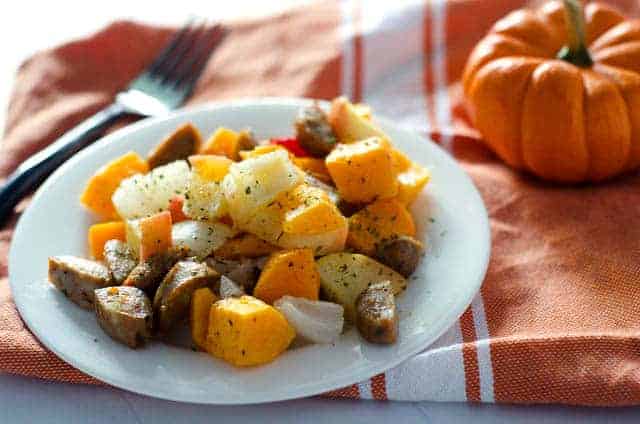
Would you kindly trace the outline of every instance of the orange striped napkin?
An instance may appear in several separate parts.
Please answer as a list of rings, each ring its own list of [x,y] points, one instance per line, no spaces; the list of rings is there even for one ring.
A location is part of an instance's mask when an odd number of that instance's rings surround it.
[[[495,20],[525,3],[519,0],[432,0],[393,6],[388,2],[321,2],[258,21],[229,23],[231,33],[211,61],[190,103],[250,96],[301,96],[329,98],[342,94],[370,104],[378,112],[441,143],[471,175],[484,197],[491,219],[493,246],[492,260],[482,290],[458,322],[429,349],[388,372],[326,395],[367,399],[583,404],[608,406],[640,404],[640,178],[637,174],[597,186],[559,187],[548,185],[509,170],[477,142],[478,137],[460,114],[457,80],[470,49]],[[108,102],[116,91],[141,69],[170,36],[170,30],[119,21],[93,35],[35,55],[19,69],[0,156],[0,175],[6,175],[23,159]],[[24,326],[16,312],[6,280],[6,262],[13,224],[0,232],[0,370],[62,381],[96,383],[43,348]],[[620,0],[614,3],[629,15],[639,12],[636,0]]]

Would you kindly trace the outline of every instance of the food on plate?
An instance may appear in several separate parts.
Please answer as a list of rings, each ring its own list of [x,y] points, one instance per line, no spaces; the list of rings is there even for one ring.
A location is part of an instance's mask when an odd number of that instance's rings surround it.
[[[354,323],[356,314],[356,304],[358,296],[369,286],[381,281],[390,281],[394,294],[400,294],[407,287],[407,281],[403,276],[390,268],[365,255],[344,252],[324,256],[316,261],[320,277],[322,291],[326,299],[342,305],[344,309],[345,319],[349,322]]]
[[[253,292],[254,296],[269,304],[286,295],[316,300],[319,298],[320,280],[312,249],[295,249],[275,253],[270,256],[263,269]]]
[[[295,337],[295,331],[282,314],[276,309],[260,300],[250,296],[243,296],[239,298],[230,297],[214,303],[210,311],[207,341],[209,353],[230,363],[239,366],[249,366],[267,363],[272,361],[286,349]]]
[[[115,283],[119,285],[124,283],[124,282],[138,263],[133,252],[124,241],[116,239],[108,240],[104,245],[104,250],[103,255],[104,261],[112,276]]]
[[[349,231],[347,241],[347,245],[356,251],[373,257],[376,250],[381,243],[397,238],[404,235],[414,237],[416,232],[415,225],[411,214],[403,204],[394,199],[384,199],[375,201],[353,215],[349,218]]]
[[[183,124],[158,145],[145,160],[131,152],[105,165],[89,180],[81,201],[99,219],[88,231],[89,253],[96,261],[68,256],[50,257],[50,281],[84,309],[94,307],[99,325],[115,340],[133,348],[141,347],[147,339],[162,340],[187,325],[194,347],[239,367],[269,363],[288,349],[295,337],[306,343],[337,343],[345,329],[356,328],[367,342],[392,344],[398,336],[398,315],[395,304],[424,254],[424,240],[417,240],[416,224],[409,209],[429,181],[430,172],[396,148],[388,135],[376,124],[367,105],[354,105],[344,98],[335,99],[328,114],[316,103],[300,111],[290,135],[257,141],[250,132],[220,127],[202,144],[199,130],[192,124]]]
[[[89,179],[81,196],[80,201],[85,207],[104,219],[113,219],[118,217],[112,201],[112,196],[123,180],[134,175],[146,173],[149,169],[148,163],[137,154],[133,152],[129,152],[118,158],[113,160],[102,167]]]
[[[385,241],[378,246],[375,257],[382,263],[388,266],[407,278],[412,275],[419,263],[420,259],[423,255],[425,250],[423,243],[413,237],[402,235],[396,238],[392,238]]]
[[[124,281],[123,285],[137,287],[146,291],[149,293],[153,293],[159,285],[168,271],[181,259],[186,257],[185,250],[173,248],[168,251],[157,255],[154,255],[137,264]]]
[[[236,297],[240,297],[246,294],[246,293],[242,285],[241,285],[224,275],[220,276],[219,289],[219,293],[221,298]]]
[[[279,248],[251,233],[243,233],[233,238],[229,239],[222,245],[214,251],[215,258],[228,259],[255,258],[271,254],[279,250]]]
[[[295,122],[296,137],[301,147],[312,155],[319,158],[323,158],[331,152],[337,143],[336,137],[323,110],[316,104],[301,109]]]
[[[339,338],[343,330],[344,322],[344,308],[340,305],[335,303],[323,301],[313,300],[285,295],[273,303],[275,308],[280,311],[294,328],[298,337],[312,343],[333,343]]]
[[[114,339],[132,348],[140,347],[146,340],[151,338],[153,321],[152,310],[150,300],[142,290],[134,287],[108,287],[95,290],[95,312],[98,323],[103,330]]]
[[[202,142],[202,138],[197,128],[192,123],[185,123],[179,127],[156,146],[149,154],[146,161],[151,169],[179,160],[186,160],[189,156],[198,152]]]
[[[364,290],[358,297],[356,305],[356,325],[361,335],[369,342],[383,344],[390,344],[396,342],[398,331],[398,316],[395,301],[394,291],[390,281],[383,281],[371,285]]]
[[[463,86],[471,121],[481,134],[485,144],[510,166],[533,173],[543,179],[566,183],[603,180],[640,167],[640,77],[640,34],[638,20],[627,20],[611,6],[590,1],[583,12],[582,1],[567,0],[546,3],[537,9],[517,9],[497,22],[485,37],[478,43],[468,59],[463,76]]]
[[[207,350],[207,338],[209,323],[209,316],[212,305],[219,299],[210,287],[203,287],[193,291],[190,307],[190,325],[192,340],[196,348],[205,351]]]
[[[107,222],[95,224],[90,227],[88,233],[88,243],[90,256],[97,260],[103,259],[105,244],[110,240],[117,240],[126,241],[126,236],[125,223],[122,221],[114,221],[110,222]]]
[[[107,267],[98,262],[82,258],[71,256],[55,256],[49,258],[48,265],[48,275],[49,281],[67,297],[75,303],[84,308],[89,309],[93,306],[94,296],[94,290],[111,285],[112,281],[111,275]]]
[[[327,156],[326,163],[329,173],[335,184],[341,198],[353,203],[368,203],[378,199],[394,197],[398,192],[397,176],[390,143],[384,138],[378,137],[372,137],[359,141],[355,141],[348,144],[338,144],[334,150]]]
[[[195,290],[202,287],[211,286],[220,278],[219,274],[204,263],[188,260],[184,260],[176,263],[165,277],[155,293],[153,305],[156,320],[159,332],[167,332],[175,324],[182,319],[186,317],[189,307],[192,295]]]
[[[240,155],[242,151],[250,150],[255,147],[255,141],[249,131],[245,130],[238,132],[223,127],[219,127],[216,131],[205,143],[200,152],[201,154],[216,155],[220,155],[225,156],[233,161],[237,161],[241,160]]]

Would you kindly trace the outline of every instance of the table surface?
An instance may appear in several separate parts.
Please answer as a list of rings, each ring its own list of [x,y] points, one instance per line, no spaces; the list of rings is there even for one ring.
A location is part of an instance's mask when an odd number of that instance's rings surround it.
[[[623,423],[640,422],[640,408],[581,408],[558,406],[519,406],[488,404],[477,405],[461,403],[346,401],[318,399],[306,399],[262,405],[225,407],[185,404],[160,400],[134,394],[117,389],[47,382],[36,379],[0,374],[0,423],[42,422],[51,423],[169,423],[179,421],[187,416],[192,424],[215,421],[228,423],[257,421],[285,423],[292,422],[347,422],[375,424],[400,419],[402,423],[425,422],[459,422],[472,419],[477,423],[516,422],[529,423],[586,423],[612,421]],[[12,78],[19,64],[33,52],[91,32],[117,18],[130,18],[157,23],[179,23],[191,15],[230,18],[267,14],[309,0],[281,0],[277,2],[261,2],[249,0],[235,0],[231,2],[203,2],[199,0],[185,0],[163,3],[161,7],[148,8],[149,2],[133,2],[129,0],[114,0],[79,4],[68,0],[45,2],[38,0],[19,0],[8,9],[0,29],[0,38],[12,41],[3,43],[3,59],[0,68],[0,133],[3,128],[7,101],[10,94]],[[72,14],[64,15],[63,10],[73,10]]]

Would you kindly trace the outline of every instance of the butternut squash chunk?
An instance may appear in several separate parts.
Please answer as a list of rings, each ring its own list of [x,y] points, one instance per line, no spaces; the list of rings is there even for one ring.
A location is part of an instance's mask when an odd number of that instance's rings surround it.
[[[123,221],[112,221],[103,223],[95,224],[90,227],[88,231],[88,242],[90,254],[95,260],[102,260],[104,253],[104,246],[107,241],[114,239],[124,241],[126,240],[125,225]]]
[[[326,157],[326,163],[330,176],[335,183],[341,198],[352,203],[368,203],[380,198],[387,198],[395,196],[398,191],[398,185],[390,143],[385,139],[378,137],[372,137],[367,139],[349,144],[340,144]]]
[[[414,222],[412,216],[403,204],[395,199],[385,199],[376,201],[353,215],[349,219],[349,232],[347,238],[347,245],[357,251],[370,256],[374,255],[378,246],[381,242],[395,238],[402,235],[414,237],[416,231]]]
[[[273,307],[251,296],[243,296],[239,298],[231,297],[218,301],[211,307],[207,340],[208,351],[212,355],[222,359],[236,366],[251,366],[269,363],[286,350],[295,337],[295,330],[287,321],[283,314]]]
[[[313,251],[309,249],[296,249],[272,254],[265,265],[254,291],[254,296],[270,304],[286,295],[305,298],[312,300],[319,300],[320,277],[314,259]]]
[[[104,219],[112,219],[119,218],[111,199],[113,194],[119,186],[121,181],[135,174],[142,173],[146,173],[150,170],[147,162],[134,152],[128,152],[122,156],[108,163],[99,169],[89,180],[83,192],[80,197],[80,201],[84,206]]]
[[[191,299],[190,314],[190,327],[192,340],[196,348],[206,351],[207,349],[207,337],[209,325],[209,316],[211,308],[214,302],[217,301],[217,297],[209,287],[204,287],[196,290],[194,292]]]

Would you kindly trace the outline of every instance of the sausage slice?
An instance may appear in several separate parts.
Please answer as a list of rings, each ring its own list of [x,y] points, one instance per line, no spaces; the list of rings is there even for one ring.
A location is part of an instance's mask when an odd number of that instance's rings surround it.
[[[132,348],[138,347],[151,337],[152,323],[152,310],[150,301],[143,291],[134,287],[109,287],[95,290],[95,311],[98,323],[105,332],[114,339]]]
[[[111,275],[107,267],[98,262],[82,258],[71,256],[55,256],[49,258],[48,265],[48,274],[50,282],[72,301],[85,309],[91,309],[94,302],[94,290],[100,288],[112,285],[112,280]]]
[[[132,252],[129,248],[127,244],[122,241],[113,239],[106,242],[104,246],[104,260],[113,277],[116,284],[122,284],[137,264],[137,262]]]
[[[137,264],[124,281],[123,285],[136,287],[144,290],[151,295],[153,294],[165,275],[177,262],[185,257],[186,253],[180,249],[172,249],[167,252],[151,256],[144,261]]]
[[[177,262],[165,277],[155,294],[153,306],[158,326],[161,332],[166,332],[177,322],[183,319],[187,315],[189,308],[192,293],[199,288],[207,286],[212,286],[219,280],[219,274],[204,263],[186,260]]]
[[[327,119],[325,112],[316,104],[311,106],[301,109],[295,122],[296,136],[301,146],[313,156],[322,158],[328,155],[336,145],[337,139]]]
[[[408,236],[401,236],[382,243],[378,248],[376,256],[379,261],[393,269],[407,278],[415,271],[424,252],[424,246],[420,241]]]
[[[194,125],[190,123],[185,123],[179,127],[156,146],[148,155],[147,161],[151,169],[179,160],[186,159],[191,155],[195,154],[199,150],[202,140],[200,133]]]
[[[390,344],[396,341],[398,333],[398,318],[392,286],[390,281],[381,282],[373,284],[361,293],[357,300],[356,307],[356,325],[361,335],[368,341],[372,343],[385,344]]]
[[[215,270],[221,275],[225,275],[234,282],[242,287],[246,292],[251,293],[256,284],[267,257],[251,258],[242,258],[238,260],[234,260],[215,258],[212,257],[207,259],[207,264]]]

